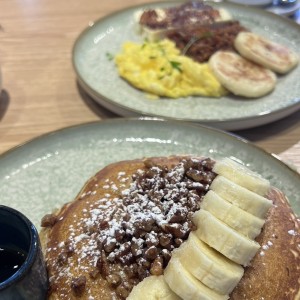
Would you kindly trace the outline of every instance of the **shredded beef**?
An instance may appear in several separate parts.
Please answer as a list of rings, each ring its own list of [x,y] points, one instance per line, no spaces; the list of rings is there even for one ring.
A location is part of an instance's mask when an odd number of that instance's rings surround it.
[[[239,21],[226,21],[224,22],[219,22],[207,25],[197,26],[186,26],[180,29],[176,30],[169,31],[166,36],[166,37],[175,42],[176,46],[181,50],[182,54],[186,55],[192,58],[196,61],[200,62],[204,62],[208,60],[215,52],[219,50],[223,50],[234,51],[233,43],[235,38],[239,32],[248,30],[240,25]]]

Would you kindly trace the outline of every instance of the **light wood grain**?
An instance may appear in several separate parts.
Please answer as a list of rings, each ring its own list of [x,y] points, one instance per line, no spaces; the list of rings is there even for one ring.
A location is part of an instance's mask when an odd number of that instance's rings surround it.
[[[2,70],[3,84],[3,89],[0,100],[0,153],[45,133],[68,126],[101,119],[116,117],[113,113],[107,111],[97,104],[79,89],[76,80],[71,61],[71,51],[75,40],[81,31],[91,22],[119,9],[146,2],[145,0],[112,0],[108,1],[98,0],[74,0],[70,1],[52,0],[0,0],[0,65]],[[292,162],[300,169],[300,111],[280,121],[257,128],[236,132],[246,138],[270,152],[278,154],[282,153],[283,158]]]

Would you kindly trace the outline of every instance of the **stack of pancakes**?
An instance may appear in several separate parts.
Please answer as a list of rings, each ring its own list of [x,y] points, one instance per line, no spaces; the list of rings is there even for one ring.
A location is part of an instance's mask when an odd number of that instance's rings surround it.
[[[89,179],[76,198],[71,202],[66,204],[58,211],[44,217],[42,221],[43,228],[40,234],[47,263],[50,286],[49,299],[126,299],[132,288],[148,276],[161,275],[168,262],[167,254],[172,256],[172,250],[179,247],[191,231],[195,229],[190,221],[193,212],[199,209],[197,203],[206,192],[215,175],[212,170],[214,162],[209,159],[180,156],[171,156],[118,162],[107,166]],[[271,188],[267,196],[273,203],[262,231],[256,240],[262,247],[246,269],[243,277],[231,294],[229,299],[300,299],[300,234],[299,221],[294,214],[284,194],[275,188]],[[151,229],[159,237],[171,236],[172,242],[164,247],[162,242],[155,243],[155,236],[149,235]],[[177,228],[184,229],[181,233],[173,232],[165,220],[175,223]],[[177,205],[165,210],[167,196]],[[155,244],[157,259],[151,258],[150,246]],[[178,199],[184,195],[188,201],[182,206],[178,206]],[[145,189],[146,182],[151,182],[152,178],[154,188]],[[164,175],[169,184],[157,175]],[[186,166],[192,171],[186,176]],[[195,167],[200,161],[200,167]],[[175,194],[175,187],[179,188]],[[165,193],[162,198],[160,193]]]

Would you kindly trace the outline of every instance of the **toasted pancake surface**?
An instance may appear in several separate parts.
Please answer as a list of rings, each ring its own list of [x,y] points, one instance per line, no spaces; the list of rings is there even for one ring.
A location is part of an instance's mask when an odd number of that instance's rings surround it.
[[[283,193],[276,188],[272,188],[267,197],[272,200],[274,205],[269,211],[266,222],[261,233],[256,239],[262,246],[261,250],[257,253],[250,265],[246,270],[242,279],[231,295],[230,299],[238,300],[243,299],[263,299],[267,300],[296,299],[300,299],[300,221],[295,215],[290,207],[287,199]]]

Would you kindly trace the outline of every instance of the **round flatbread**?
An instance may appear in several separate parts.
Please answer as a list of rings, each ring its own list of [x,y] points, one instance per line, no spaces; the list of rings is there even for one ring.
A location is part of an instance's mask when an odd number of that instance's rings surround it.
[[[260,97],[272,91],[276,84],[276,75],[272,71],[249,61],[234,52],[224,51],[219,51],[210,57],[209,64],[214,74],[223,86],[233,93],[233,94],[250,98]]]
[[[234,46],[239,53],[244,57],[276,72],[282,74],[286,73],[296,66],[299,61],[299,56],[286,46],[276,43],[258,35],[250,32],[240,32],[237,36],[234,42]]]

